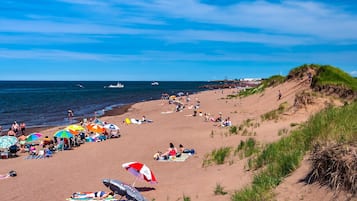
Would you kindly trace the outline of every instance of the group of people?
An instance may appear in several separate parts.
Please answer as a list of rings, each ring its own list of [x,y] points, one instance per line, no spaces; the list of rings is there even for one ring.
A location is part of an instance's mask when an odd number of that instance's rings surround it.
[[[22,134],[23,135],[25,134],[26,126],[25,122],[21,122],[19,125],[16,120],[15,120],[9,128],[7,132],[7,135],[10,136],[14,136],[16,137]],[[2,126],[0,126],[0,136],[2,132]]]
[[[170,142],[169,145],[169,147],[167,151],[163,153],[160,151],[154,154],[154,159],[157,160],[167,160],[172,159],[178,157],[179,157],[184,153],[190,154],[194,154],[195,153],[194,149],[187,149],[181,144],[179,145],[179,149],[176,148],[172,142]]]

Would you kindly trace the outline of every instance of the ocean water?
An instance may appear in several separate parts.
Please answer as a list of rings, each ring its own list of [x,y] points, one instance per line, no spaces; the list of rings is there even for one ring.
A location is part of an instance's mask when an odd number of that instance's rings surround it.
[[[6,131],[15,120],[19,123],[24,122],[30,127],[34,127],[55,126],[68,124],[67,113],[68,109],[74,110],[74,120],[81,118],[94,116],[95,112],[100,115],[102,113],[115,107],[143,101],[160,99],[162,93],[175,94],[181,92],[196,93],[205,89],[198,88],[208,82],[160,82],[160,86],[151,86],[151,82],[145,81],[132,81],[120,82],[126,86],[121,89],[109,89],[103,87],[112,84],[117,82],[92,81],[0,81],[0,124]],[[83,86],[83,88],[79,87],[79,84]]]

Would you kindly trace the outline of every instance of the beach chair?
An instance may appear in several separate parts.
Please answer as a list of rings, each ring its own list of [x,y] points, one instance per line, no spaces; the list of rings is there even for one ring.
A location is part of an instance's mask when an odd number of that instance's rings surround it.
[[[54,156],[53,155],[51,150],[47,149],[46,148],[44,156],[46,158]]]
[[[43,150],[39,150],[37,155],[36,158],[37,159],[41,159],[45,158],[45,151]]]

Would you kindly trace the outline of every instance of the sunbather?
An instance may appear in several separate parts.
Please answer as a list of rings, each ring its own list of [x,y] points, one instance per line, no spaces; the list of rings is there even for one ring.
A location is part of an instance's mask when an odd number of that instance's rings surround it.
[[[168,151],[162,154],[161,155],[160,157],[165,159],[169,159],[171,157],[176,157],[177,150],[173,144],[174,143],[170,143],[169,146],[169,147]]]
[[[111,196],[114,196],[114,192],[97,191],[95,192],[76,192],[72,194],[71,198],[87,198],[102,199],[107,198]]]

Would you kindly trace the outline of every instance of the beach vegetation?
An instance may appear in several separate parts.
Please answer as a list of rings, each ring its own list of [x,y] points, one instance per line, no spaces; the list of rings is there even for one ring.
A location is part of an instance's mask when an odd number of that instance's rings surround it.
[[[294,127],[299,125],[299,123],[292,122],[291,124],[290,122],[290,127]]]
[[[215,131],[211,130],[210,137],[213,138],[214,136],[214,132]]]
[[[224,191],[224,187],[222,186],[218,183],[217,182],[214,192],[215,195],[226,195],[227,193],[228,192]]]
[[[229,158],[230,153],[232,148],[230,147],[221,147],[223,148],[215,149],[209,154],[206,154],[203,161],[202,167],[206,167],[214,163],[218,165],[224,164],[225,161],[228,156]]]
[[[191,201],[191,198],[185,195],[183,195],[183,201]]]
[[[280,136],[288,134],[289,130],[286,128],[282,128],[284,129],[280,129],[278,132],[278,136]]]
[[[280,114],[284,113],[287,109],[288,107],[288,103],[286,102],[282,103],[281,103],[277,109],[273,110],[261,115],[261,117],[262,121],[267,120],[278,120],[280,115]]]
[[[229,128],[229,133],[232,134],[238,134],[238,131],[237,126],[232,126],[230,127]]]
[[[317,76],[314,76],[312,85],[315,87],[320,86],[318,87],[329,85],[340,86],[344,88],[352,89],[353,91],[357,91],[357,80],[355,79],[347,73],[338,68],[332,66],[326,65],[327,66],[322,66],[318,69],[317,74]]]
[[[265,149],[257,154],[257,157],[251,160],[249,167],[255,170],[261,170],[253,179],[252,185],[238,191],[232,195],[231,200],[235,201],[246,200],[271,200],[272,193],[271,190],[281,183],[284,178],[297,168],[304,155],[319,144],[329,142],[337,142],[345,147],[349,150],[356,146],[357,140],[357,119],[356,115],[357,107],[357,100],[351,104],[338,108],[330,107],[310,117],[308,121],[301,125],[299,129],[292,131],[290,135],[282,138],[277,142],[267,145]],[[336,177],[331,179],[321,172],[317,172],[318,177],[324,180],[320,184],[333,183],[339,185],[343,185],[350,182],[341,183],[337,183]],[[350,175],[342,175],[346,180],[351,181],[356,179]],[[357,192],[355,182],[353,186],[352,192]],[[335,167],[341,167],[336,163]],[[323,164],[330,164],[330,161]],[[327,181],[322,178],[328,178]],[[347,186],[346,189],[352,189]],[[338,170],[343,174],[342,170]],[[320,159],[315,160],[320,162]],[[321,165],[321,162],[316,163]],[[324,158],[329,158],[325,156]]]
[[[274,75],[262,81],[262,83],[256,87],[248,88],[239,92],[238,96],[241,97],[246,97],[255,94],[261,93],[268,87],[275,86],[284,82],[286,78],[284,76],[278,75]],[[236,96],[231,95],[233,96],[229,96],[228,98],[232,98]]]
[[[253,155],[254,154],[259,152],[259,148],[257,147],[257,143],[255,139],[254,138],[250,138],[245,141],[241,141],[239,145],[238,145],[234,151],[234,155],[235,155],[239,154],[240,158],[247,157],[249,157]]]
[[[315,92],[322,92],[329,95],[333,94],[339,96],[337,97],[352,99],[356,99],[357,93],[356,94],[357,88],[357,80],[353,77],[347,73],[336,67],[329,65],[307,64],[303,65],[295,68],[290,71],[286,79],[296,78],[300,78],[302,79],[310,74],[312,78],[309,83],[311,88],[313,88]]]

